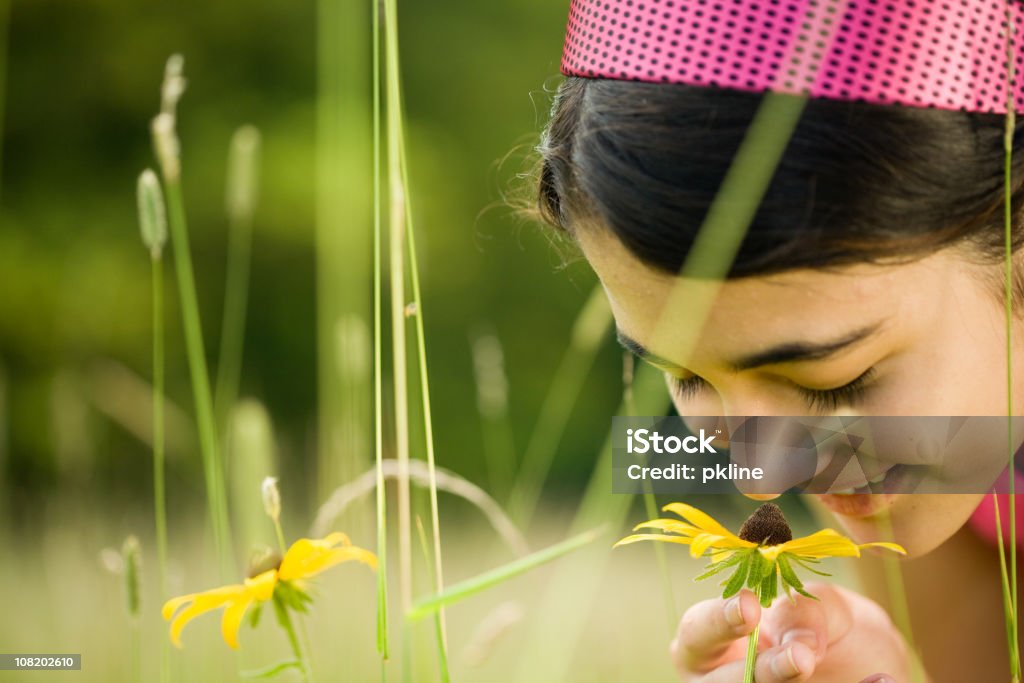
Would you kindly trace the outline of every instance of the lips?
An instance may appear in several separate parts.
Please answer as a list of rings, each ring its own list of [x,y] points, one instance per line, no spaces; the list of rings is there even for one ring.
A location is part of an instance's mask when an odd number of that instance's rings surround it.
[[[844,516],[858,518],[869,517],[889,507],[907,474],[908,467],[904,465],[894,465],[865,482],[862,475],[859,481],[864,482],[857,486],[841,488],[848,482],[837,482],[838,486],[831,487],[831,493],[819,495],[819,500],[834,513]]]
[[[882,470],[870,478],[861,473],[854,477],[847,477],[839,479],[829,487],[829,492],[838,495],[867,494],[885,492],[886,481],[889,476],[898,466],[892,465]]]

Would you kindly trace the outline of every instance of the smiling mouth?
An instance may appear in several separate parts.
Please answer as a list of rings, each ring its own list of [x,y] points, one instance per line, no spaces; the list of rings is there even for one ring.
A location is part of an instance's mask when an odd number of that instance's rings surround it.
[[[863,483],[855,486],[846,486],[839,488],[845,481],[829,487],[828,493],[832,495],[859,495],[877,493],[891,493],[896,479],[900,476],[906,467],[902,465],[893,465],[877,474]]]

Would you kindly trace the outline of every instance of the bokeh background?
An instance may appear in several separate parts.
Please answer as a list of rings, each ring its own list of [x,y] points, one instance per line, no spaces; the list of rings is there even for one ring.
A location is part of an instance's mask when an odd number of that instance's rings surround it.
[[[238,125],[253,124],[263,139],[240,394],[263,437],[228,452],[234,511],[259,508],[260,466],[281,477],[287,535],[302,536],[329,492],[371,466],[368,387],[343,383],[337,368],[366,361],[365,347],[339,342],[338,320],[367,320],[370,312],[370,4],[340,0],[306,1],[0,0],[0,141],[0,652],[83,652],[85,669],[77,673],[0,673],[0,680],[154,681],[164,638],[153,546],[150,379],[152,344],[149,259],[138,235],[134,181],[153,162],[148,125],[158,106],[163,63],[172,52],[184,55],[188,87],[179,111],[184,186],[208,360],[216,373],[228,244],[224,194],[229,139]],[[565,357],[574,322],[596,283],[590,272],[508,205],[529,195],[530,155],[551,104],[568,2],[534,1],[403,0],[399,3],[402,71],[409,138],[410,188],[417,230],[438,463],[504,499],[508,483],[488,470],[488,452],[519,464]],[[607,566],[576,564],[581,593],[552,603],[559,568],[553,564],[448,610],[454,680],[671,680],[667,649],[672,619],[649,547],[616,552]],[[207,528],[202,474],[173,268],[165,268],[171,593],[199,590],[219,583]],[[532,548],[565,538],[621,397],[622,354],[605,333],[593,362],[581,365],[585,382],[558,404],[567,416],[539,510],[525,532]],[[317,608],[308,623],[319,680],[378,680],[381,672],[374,649],[374,579],[364,567],[345,566],[321,578]],[[255,631],[245,629],[237,656],[220,641],[215,615],[189,626],[183,651],[171,653],[175,680],[227,680],[286,656],[287,643],[267,617]],[[440,521],[449,583],[512,559],[472,506],[443,496]],[[482,335],[500,343],[507,386],[507,416],[491,422],[479,410],[472,341]],[[133,621],[127,614],[117,551],[130,533],[140,538],[143,554],[140,664],[131,660]],[[419,635],[405,680],[436,680],[429,625]],[[339,521],[360,546],[375,544],[370,500]],[[669,558],[679,605],[707,596],[714,587],[692,587],[690,563]],[[273,530],[265,519],[248,525],[271,543]],[[385,672],[397,681],[400,665],[392,660]],[[417,589],[426,593],[430,583],[417,571]],[[556,631],[565,618],[575,624],[570,634]],[[245,572],[245,548],[238,548],[238,571]]]

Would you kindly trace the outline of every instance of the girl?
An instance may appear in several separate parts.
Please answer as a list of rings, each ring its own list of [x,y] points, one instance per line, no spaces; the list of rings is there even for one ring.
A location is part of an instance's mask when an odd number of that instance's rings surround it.
[[[611,303],[621,339],[665,371],[680,415],[801,415],[849,411],[872,415],[1006,415],[1008,354],[1013,354],[1011,386],[1018,416],[1024,391],[1024,317],[1016,305],[1009,340],[1004,309],[1004,132],[1008,100],[1024,108],[1024,82],[1007,87],[1005,19],[1024,25],[1021,8],[998,0],[573,0],[560,85],[541,147],[539,208],[545,220],[572,238],[596,272]],[[903,568],[916,648],[933,683],[992,683],[1009,680],[997,551],[977,530],[984,495],[832,495],[816,498],[859,543],[881,539],[883,519],[911,556]],[[742,680],[745,638],[759,621],[764,637],[755,672],[758,683],[911,680],[911,650],[891,621],[880,569],[865,560],[866,595],[836,587],[816,586],[821,602],[781,600],[762,610],[752,593],[696,604],[683,617],[671,653],[684,680],[726,683]],[[695,292],[707,281],[706,264],[686,260],[767,93],[808,96],[801,116],[697,334],[692,336],[692,310],[668,302],[678,281]],[[1014,297],[1024,307],[1024,267],[1018,256],[1024,236],[1024,134],[1013,135]]]

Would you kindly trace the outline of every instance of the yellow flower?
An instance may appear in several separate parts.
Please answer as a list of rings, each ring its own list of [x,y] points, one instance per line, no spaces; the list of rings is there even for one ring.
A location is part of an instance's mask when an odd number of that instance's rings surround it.
[[[291,545],[277,567],[262,572],[253,577],[245,579],[243,584],[234,584],[170,599],[163,606],[162,613],[165,620],[173,619],[170,628],[170,638],[176,646],[181,647],[181,633],[186,624],[199,615],[224,606],[221,627],[224,640],[232,648],[238,648],[238,631],[246,611],[253,603],[270,600],[279,584],[301,585],[301,581],[340,563],[353,560],[363,562],[376,570],[377,558],[372,552],[353,546],[346,534],[335,532],[322,539],[300,539]]]
[[[712,563],[708,571],[697,579],[707,578],[733,566],[737,568],[725,585],[724,597],[736,594],[745,584],[760,595],[762,604],[769,605],[777,593],[776,577],[780,578],[788,595],[790,588],[810,597],[793,570],[791,561],[815,573],[827,575],[808,566],[828,557],[859,557],[863,548],[877,547],[906,555],[904,548],[895,543],[879,542],[859,544],[831,529],[825,529],[801,538],[793,539],[791,530],[777,504],[765,503],[747,519],[737,536],[704,512],[684,503],[670,503],[662,509],[674,513],[684,520],[660,518],[641,523],[633,529],[655,529],[664,532],[660,534],[646,533],[630,535],[617,542],[616,546],[647,540],[689,545],[692,557],[708,556]]]

